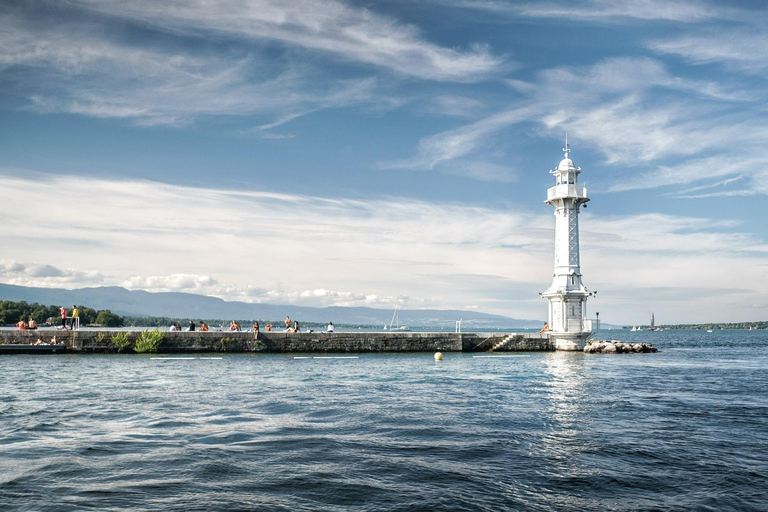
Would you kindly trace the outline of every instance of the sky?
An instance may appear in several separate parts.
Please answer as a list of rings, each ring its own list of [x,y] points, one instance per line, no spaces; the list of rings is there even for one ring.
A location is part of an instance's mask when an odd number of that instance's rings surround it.
[[[658,324],[768,320],[768,51],[768,7],[761,2],[555,0],[538,2],[486,0],[298,1],[220,0],[72,0],[65,2],[29,0],[2,2],[0,17],[0,283],[45,287],[121,286],[134,290],[187,292],[255,303],[339,306],[464,309],[528,319],[546,319],[547,304],[540,296],[552,280],[555,216],[545,201],[566,137],[592,202],[580,213],[581,267],[585,285],[599,294],[588,303],[588,315],[616,325],[646,324],[652,311]]]

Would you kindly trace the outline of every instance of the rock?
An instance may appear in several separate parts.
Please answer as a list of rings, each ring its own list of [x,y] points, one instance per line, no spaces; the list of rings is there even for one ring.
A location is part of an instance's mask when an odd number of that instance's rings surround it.
[[[584,349],[584,353],[653,353],[658,352],[658,349],[647,343],[626,343],[616,340],[612,340],[608,341],[604,340],[593,340],[588,341]]]

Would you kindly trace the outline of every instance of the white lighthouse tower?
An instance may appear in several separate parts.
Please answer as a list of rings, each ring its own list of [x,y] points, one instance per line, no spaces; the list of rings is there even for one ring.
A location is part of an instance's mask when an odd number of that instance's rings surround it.
[[[549,288],[540,295],[549,301],[549,311],[548,316],[551,338],[557,350],[582,350],[591,332],[591,322],[586,320],[586,301],[593,293],[584,286],[580,269],[578,216],[580,207],[588,202],[586,186],[579,186],[578,179],[581,169],[574,166],[569,156],[570,152],[566,136],[565,156],[554,171],[549,172],[555,176],[556,184],[547,190],[547,204],[553,206],[555,217],[555,250],[553,280]]]

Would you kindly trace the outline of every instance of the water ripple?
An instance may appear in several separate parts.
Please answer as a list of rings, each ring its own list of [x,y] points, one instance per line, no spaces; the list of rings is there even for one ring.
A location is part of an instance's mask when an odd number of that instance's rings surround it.
[[[655,355],[586,357],[579,354],[536,353],[517,358],[478,358],[450,353],[441,364],[428,355],[368,355],[352,360],[295,359],[287,356],[230,355],[218,360],[158,360],[135,355],[42,357],[18,355],[0,358],[0,442],[0,510],[281,510],[374,511],[435,510],[764,510],[767,489],[768,415],[765,339],[749,333],[679,334],[665,332],[653,342],[663,350]]]

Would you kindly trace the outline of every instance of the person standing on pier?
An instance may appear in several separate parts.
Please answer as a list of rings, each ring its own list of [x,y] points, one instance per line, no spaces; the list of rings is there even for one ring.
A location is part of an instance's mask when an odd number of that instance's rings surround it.
[[[286,330],[291,328],[292,323],[290,317],[288,316],[286,316],[285,322]]]
[[[62,306],[61,308],[60,306],[60,312],[62,325],[62,329],[66,330],[67,328],[67,312],[66,308]]]
[[[75,304],[73,307],[71,322],[71,329],[74,330],[79,330],[79,312]]]

